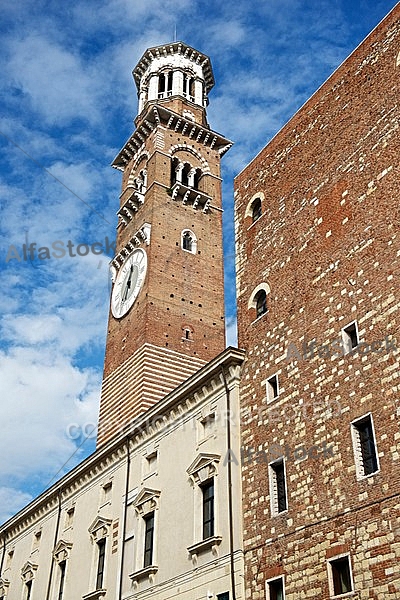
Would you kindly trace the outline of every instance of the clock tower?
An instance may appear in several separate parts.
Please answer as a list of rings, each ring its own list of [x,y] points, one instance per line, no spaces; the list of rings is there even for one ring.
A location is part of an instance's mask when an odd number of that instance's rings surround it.
[[[162,398],[225,348],[222,236],[222,216],[220,158],[232,146],[230,141],[209,128],[206,112],[209,92],[215,83],[209,58],[181,41],[148,49],[132,72],[138,90],[139,106],[135,130],[113,162],[113,166],[123,173],[117,229],[117,252],[111,264],[113,279],[99,422],[98,445],[103,444],[137,416]]]

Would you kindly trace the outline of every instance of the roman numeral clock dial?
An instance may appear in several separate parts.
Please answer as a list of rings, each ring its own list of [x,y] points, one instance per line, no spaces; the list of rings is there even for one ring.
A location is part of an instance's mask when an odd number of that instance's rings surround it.
[[[111,301],[111,310],[114,317],[118,319],[125,315],[130,309],[134,303],[140,291],[146,275],[147,263],[147,257],[146,253],[142,248],[138,248],[127,257],[119,270],[113,289]]]

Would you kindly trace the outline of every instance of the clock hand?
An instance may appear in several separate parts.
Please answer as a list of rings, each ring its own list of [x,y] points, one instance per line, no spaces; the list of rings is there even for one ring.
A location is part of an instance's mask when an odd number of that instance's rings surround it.
[[[126,301],[131,285],[132,275],[133,271],[133,267],[131,264],[129,275],[123,295],[123,301]]]

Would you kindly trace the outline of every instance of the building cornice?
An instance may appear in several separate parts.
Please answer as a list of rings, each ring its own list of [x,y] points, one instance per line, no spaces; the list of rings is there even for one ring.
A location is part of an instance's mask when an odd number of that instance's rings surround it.
[[[112,166],[117,169],[124,171],[127,164],[136,159],[145,149],[145,144],[147,139],[155,128],[161,125],[176,132],[186,136],[195,143],[200,143],[211,149],[215,148],[221,156],[226,153],[234,143],[218,133],[175,112],[157,103],[149,103],[146,111],[141,117],[140,122],[135,130],[112,162]]]
[[[172,43],[157,46],[147,49],[138,62],[132,73],[134,79],[137,87],[139,88],[141,79],[154,59],[171,55],[179,54],[200,65],[203,71],[205,80],[207,93],[211,90],[215,83],[210,59],[209,57],[181,41],[177,41]]]

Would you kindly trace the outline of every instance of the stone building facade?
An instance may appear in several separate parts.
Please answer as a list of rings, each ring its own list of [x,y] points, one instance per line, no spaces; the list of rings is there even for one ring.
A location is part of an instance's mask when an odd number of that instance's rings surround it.
[[[399,310],[400,240],[399,217],[400,179],[399,164],[400,142],[400,4],[392,11],[238,176],[235,181],[238,318],[239,346],[247,351],[240,388],[242,412],[244,541],[247,598],[274,600],[346,598],[393,600],[400,598],[400,489]]]
[[[243,561],[241,520],[232,517],[241,513],[241,476],[239,462],[230,460],[229,448],[239,457],[240,443],[237,428],[227,427],[228,417],[237,422],[239,413],[238,385],[243,352],[228,348],[141,416],[9,521],[1,528],[0,581],[0,597],[9,600],[73,600],[162,599],[179,596],[182,600],[243,598]]]

